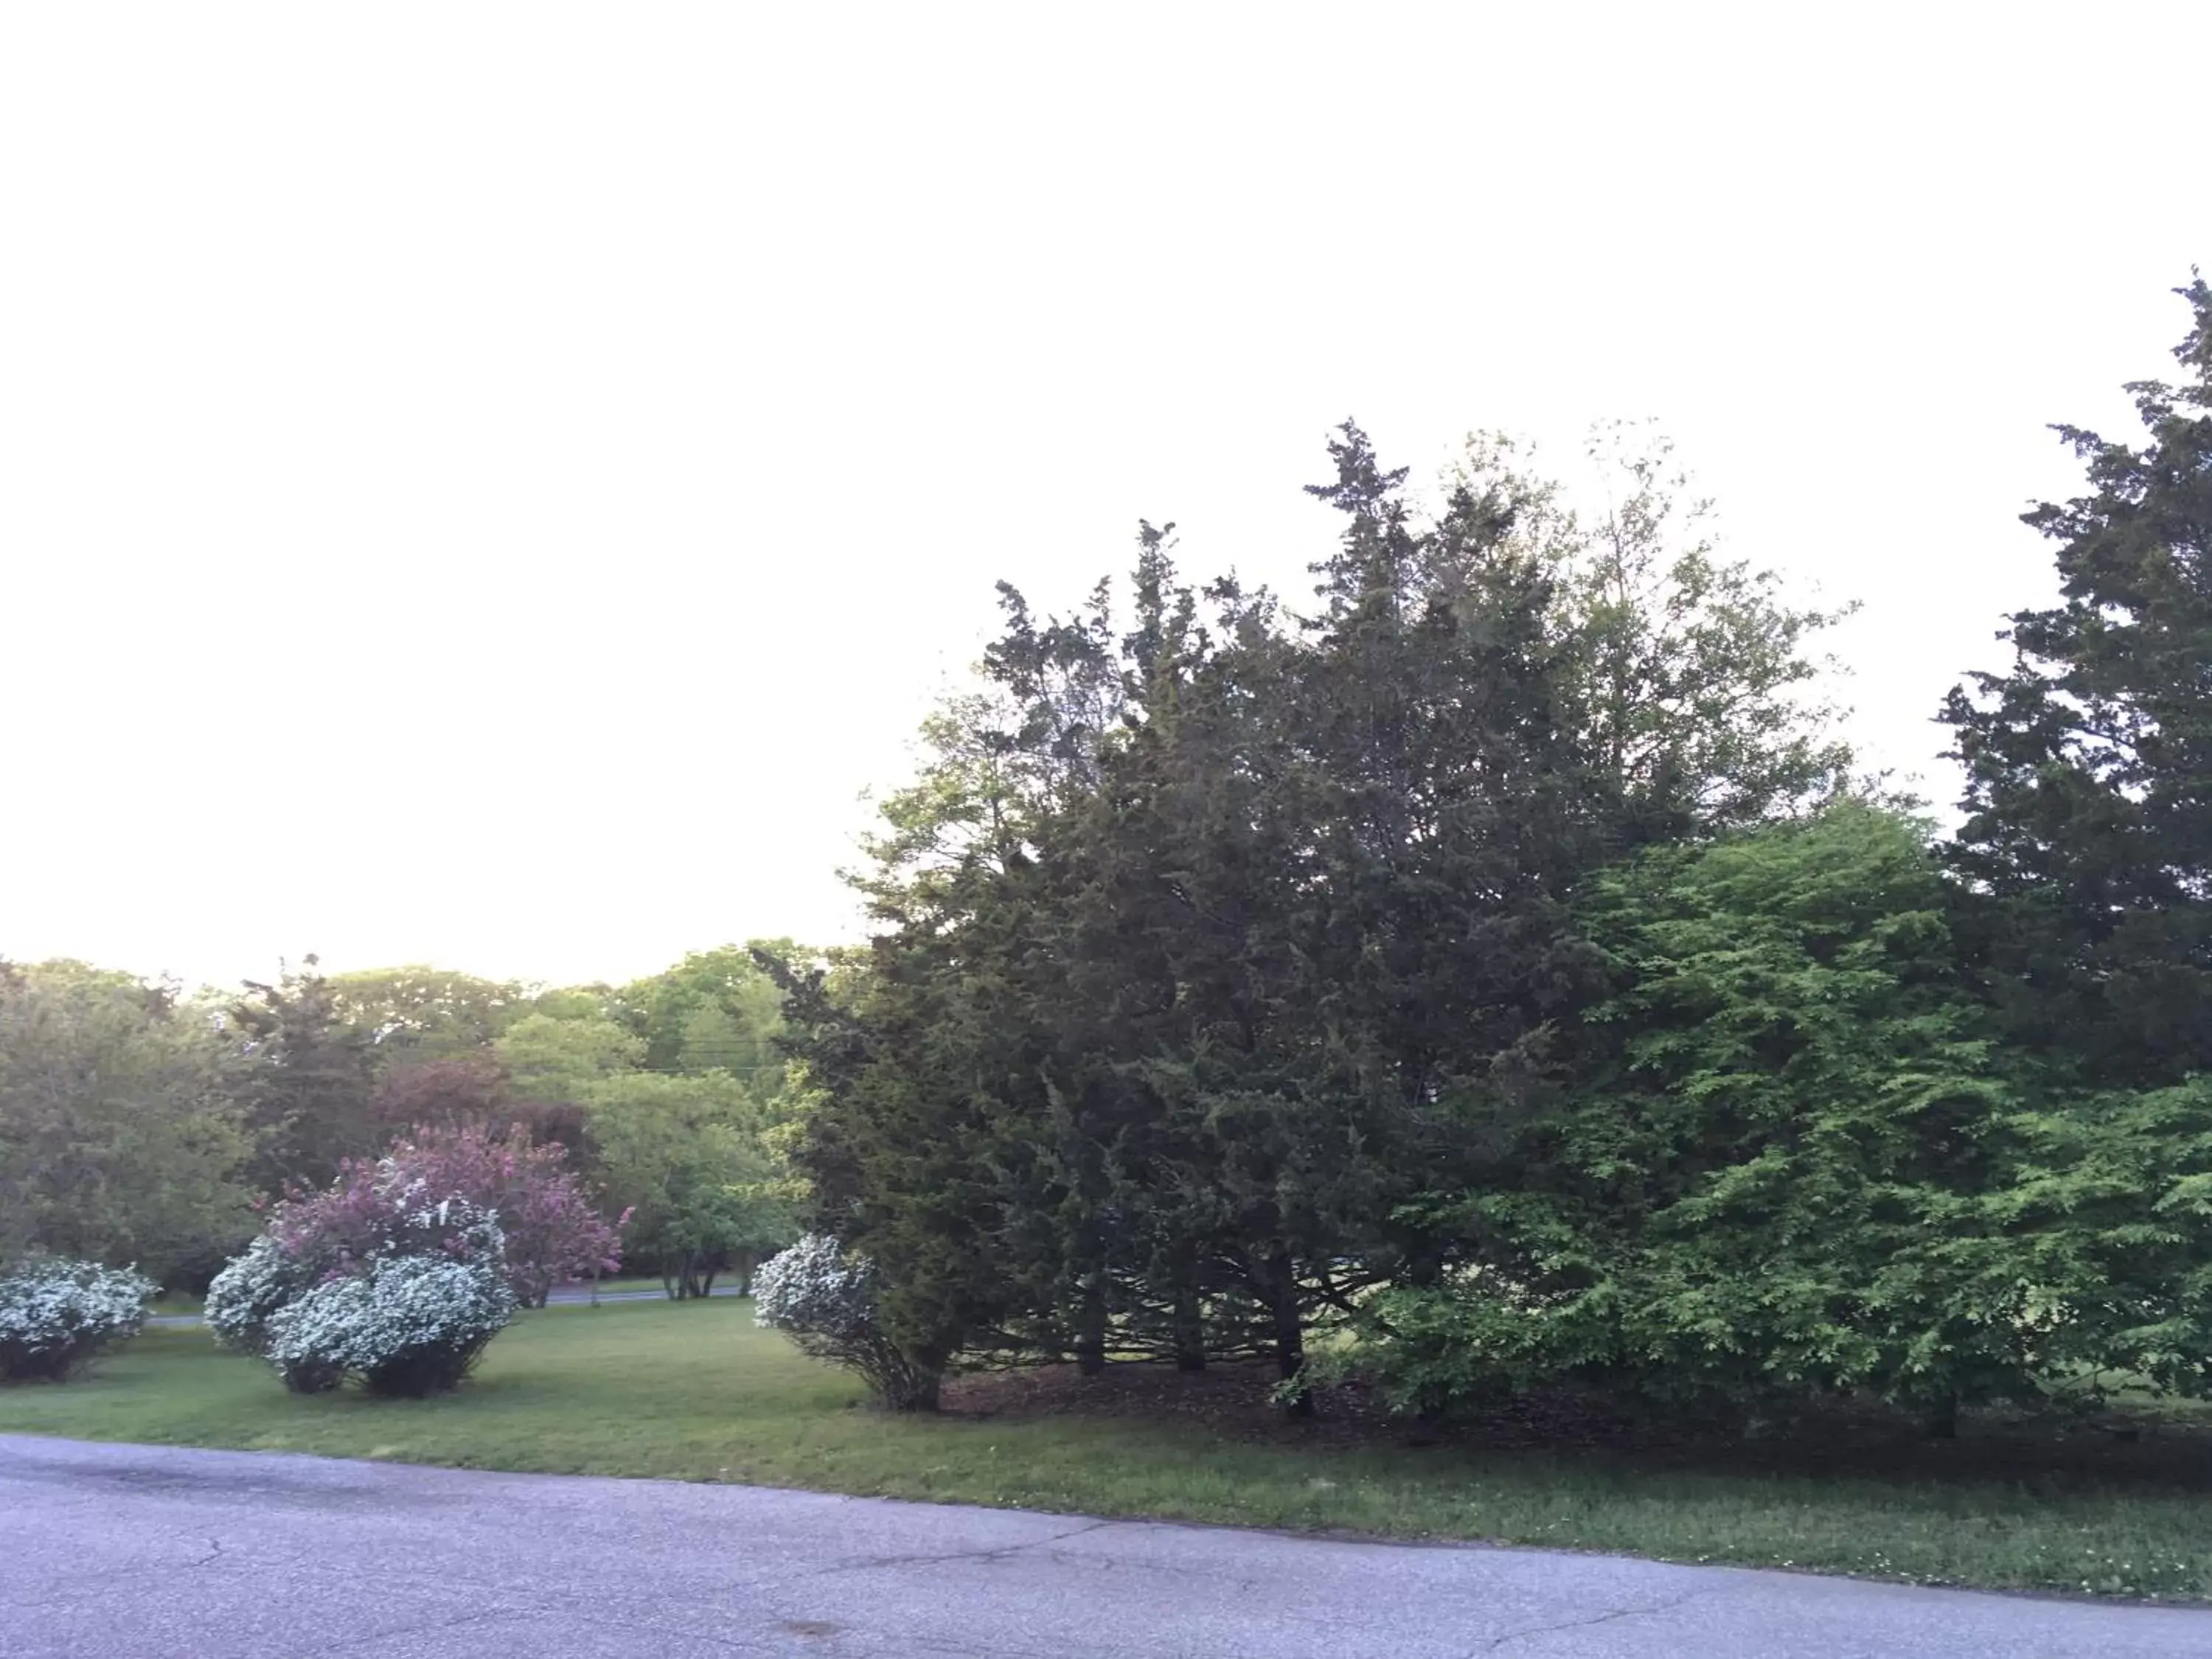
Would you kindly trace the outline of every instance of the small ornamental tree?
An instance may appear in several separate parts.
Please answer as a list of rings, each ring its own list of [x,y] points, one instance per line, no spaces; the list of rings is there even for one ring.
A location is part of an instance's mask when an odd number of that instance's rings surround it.
[[[784,1332],[808,1355],[852,1370],[865,1378],[887,1407],[897,1410],[934,1410],[938,1403],[941,1366],[920,1362],[902,1350],[885,1332],[877,1313],[877,1271],[866,1258],[846,1252],[835,1237],[814,1233],[803,1237],[757,1269],[752,1285],[757,1324]]]
[[[381,1164],[403,1182],[417,1182],[431,1194],[460,1197],[495,1214],[505,1239],[506,1268],[514,1293],[525,1307],[542,1306],[558,1283],[613,1273],[620,1263],[620,1229],[628,1215],[611,1224],[599,1214],[581,1176],[566,1165],[567,1149],[556,1143],[532,1146],[520,1124],[501,1139],[479,1124],[452,1127],[425,1127],[394,1144]]]
[[[67,1381],[102,1348],[137,1334],[158,1285],[134,1271],[106,1268],[93,1262],[36,1256],[0,1274],[0,1381]]]

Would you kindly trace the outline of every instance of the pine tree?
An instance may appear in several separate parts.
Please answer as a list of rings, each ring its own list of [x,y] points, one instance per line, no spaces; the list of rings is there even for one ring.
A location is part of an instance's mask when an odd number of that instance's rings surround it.
[[[2175,353],[2190,374],[2179,386],[2148,380],[2130,386],[2148,441],[2136,448],[2070,426],[2056,428],[2087,464],[2090,493],[2032,510],[2024,519],[2056,544],[2063,603],[2012,617],[2013,667],[1952,691],[1943,711],[1968,774],[1964,823],[1949,853],[1956,872],[1994,902],[1985,947],[1990,983],[2012,1006],[2020,1032],[2038,1044],[2079,1053],[2094,1069],[2122,1080],[2160,1079],[2212,1066],[2212,290],[2200,277],[2179,292],[2194,308],[2194,326]]]

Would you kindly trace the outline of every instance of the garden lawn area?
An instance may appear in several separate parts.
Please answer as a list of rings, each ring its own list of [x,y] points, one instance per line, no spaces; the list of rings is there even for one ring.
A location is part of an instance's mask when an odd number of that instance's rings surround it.
[[[2015,1458],[2010,1479],[1978,1467],[1944,1470],[1946,1446],[1849,1474],[1754,1462],[1755,1447],[1722,1458],[1348,1443],[1322,1429],[1238,1433],[1206,1421],[1069,1410],[897,1418],[867,1407],[860,1386],[754,1326],[747,1301],[556,1308],[524,1315],[491,1346],[477,1375],[457,1395],[420,1401],[288,1395],[260,1363],[223,1353],[198,1328],[150,1329],[72,1383],[0,1388],[0,1431],[325,1455],[510,1470],[747,1482],[909,1498],[1409,1538],[1486,1540],[1970,1585],[2212,1601],[2212,1431],[2185,1417],[2151,1427],[2143,1443],[2113,1446],[2110,1469],[2079,1459]]]

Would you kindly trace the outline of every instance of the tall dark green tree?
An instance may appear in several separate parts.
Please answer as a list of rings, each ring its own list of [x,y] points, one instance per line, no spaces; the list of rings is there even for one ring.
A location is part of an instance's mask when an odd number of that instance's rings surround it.
[[[1943,711],[1968,774],[1964,822],[1949,852],[1954,869],[1994,902],[1984,941],[1990,987],[2012,1006],[2017,1032],[2042,1046],[2079,1052],[2097,1072],[2120,1080],[2160,1079],[2212,1067],[2212,289],[2200,278],[2179,291],[2194,310],[2193,326],[2176,352],[2186,378],[2130,385],[2145,437],[2136,447],[2072,426],[2056,428],[2087,464],[2089,492],[2024,515],[2056,544],[2063,603],[2012,617],[2013,666],[1952,691]]]
[[[335,1178],[342,1161],[379,1152],[390,1132],[373,1108],[378,1067],[374,1036],[352,1022],[337,991],[311,955],[274,982],[251,982],[227,1014],[244,1059],[238,1091],[246,1124],[258,1147],[252,1170],[257,1187],[270,1194],[293,1184],[318,1188]]]
[[[1521,533],[1522,493],[1493,478],[1465,483],[1429,523],[1353,425],[1330,445],[1334,477],[1312,492],[1343,514],[1337,550],[1318,564],[1312,614],[1295,623],[1229,579],[1194,593],[1177,579],[1164,532],[1143,528],[1128,625],[1119,633],[1103,586],[1073,619],[1038,618],[1011,587],[980,688],[929,723],[932,763],[890,801],[862,886],[881,930],[836,998],[822,981],[784,974],[793,1042],[823,1095],[804,1152],[823,1224],[878,1262],[888,1325],[924,1365],[960,1352],[1071,1356],[1094,1370],[1112,1352],[1273,1353],[1296,1403],[1309,1322],[1382,1280],[1444,1273],[1461,1243],[1418,1218],[1425,1189],[1497,1180],[1516,1122],[1542,1104],[1573,1014],[1602,990],[1599,961],[1575,933],[1574,884],[1626,842],[1705,831],[1803,795],[1828,756],[1765,698],[1798,677],[1795,641],[1820,619],[1774,611],[1759,591],[1715,582],[1655,620],[1653,587],[1616,580],[1600,615],[1569,552]],[[1735,680],[1717,644],[1691,676],[1657,677],[1636,664],[1698,605],[1732,608],[1745,627],[1697,633],[1742,646]]]

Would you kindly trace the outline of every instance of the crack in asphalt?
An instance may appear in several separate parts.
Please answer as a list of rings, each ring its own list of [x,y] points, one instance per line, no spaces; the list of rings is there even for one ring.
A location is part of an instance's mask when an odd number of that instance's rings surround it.
[[[1490,1639],[1470,1652],[1469,1659],[1493,1652],[1506,1644],[1548,1633],[1595,1626],[1626,1619],[1668,1612],[1711,1592],[1711,1587],[1703,1587],[1661,1602],[1648,1606],[1613,1608],[1593,1616],[1513,1630]]]
[[[991,1548],[916,1555],[869,1558],[839,1563],[786,1578],[758,1581],[763,1588],[842,1573],[911,1565],[926,1565],[966,1560],[988,1561],[1004,1559],[1024,1552],[1048,1547],[1117,1523],[1110,1519],[1098,1519],[1042,1538]]]
[[[294,1659],[318,1659],[351,1649],[401,1638],[454,1629],[491,1620],[520,1616],[527,1610],[503,1607],[449,1616],[393,1628],[369,1632],[323,1646],[297,1650]]]

